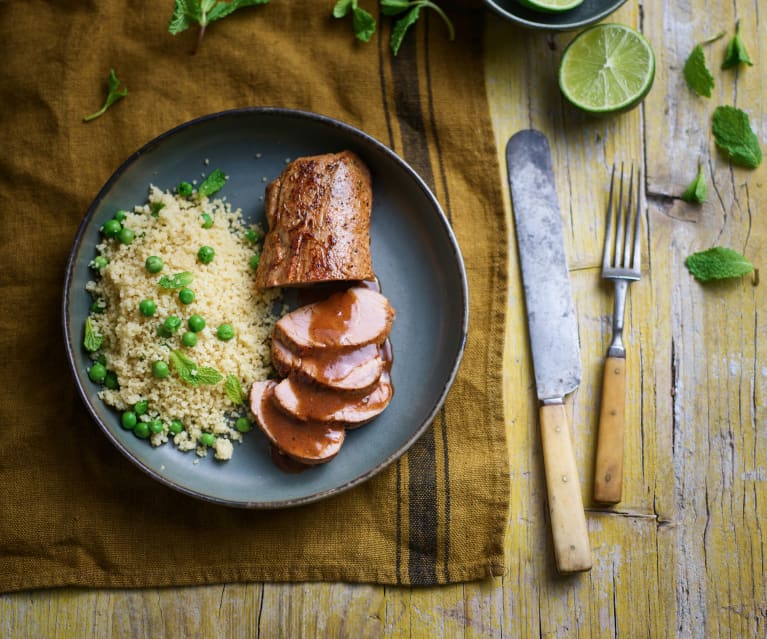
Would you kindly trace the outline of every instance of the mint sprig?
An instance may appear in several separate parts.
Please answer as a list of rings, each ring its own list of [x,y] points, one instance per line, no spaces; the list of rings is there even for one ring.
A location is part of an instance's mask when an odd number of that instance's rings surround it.
[[[109,107],[128,94],[127,88],[119,89],[120,82],[115,73],[114,69],[110,69],[108,80],[108,89],[107,96],[103,105],[99,110],[83,118],[83,122],[88,122],[99,117],[104,114]]]
[[[345,18],[351,11],[354,33],[356,38],[363,42],[369,42],[376,29],[376,22],[374,17],[367,11],[359,6],[358,0],[338,0],[334,6],[332,14],[335,18],[340,19]]]
[[[405,35],[411,26],[415,24],[420,16],[420,9],[425,8],[432,9],[440,16],[447,27],[450,41],[455,39],[455,32],[452,22],[440,7],[433,2],[426,0],[380,0],[382,14],[393,16],[404,14],[394,25],[390,40],[390,45],[393,55],[397,55]]]
[[[174,10],[168,26],[168,31],[173,35],[180,33],[195,25],[199,25],[198,37],[193,53],[199,49],[207,27],[212,22],[225,18],[237,10],[245,7],[266,4],[270,0],[175,0]]]
[[[733,163],[748,168],[756,168],[762,162],[762,153],[758,138],[751,127],[748,115],[740,109],[730,106],[720,106],[715,109],[712,120],[712,128],[716,145],[724,151]]]
[[[169,358],[171,365],[181,380],[195,388],[201,384],[210,385],[215,385],[223,379],[223,375],[213,368],[205,366],[199,366],[180,350],[171,350],[169,354]]]
[[[692,254],[685,259],[685,265],[693,276],[699,281],[704,283],[716,280],[735,278],[740,277],[753,271],[753,265],[742,255],[732,249],[724,247],[714,247],[707,250]]]
[[[705,97],[711,97],[711,91],[715,85],[714,78],[708,68],[703,47],[720,39],[725,35],[724,30],[717,35],[703,41],[695,46],[685,63],[683,70],[684,77],[689,87],[699,95]]]

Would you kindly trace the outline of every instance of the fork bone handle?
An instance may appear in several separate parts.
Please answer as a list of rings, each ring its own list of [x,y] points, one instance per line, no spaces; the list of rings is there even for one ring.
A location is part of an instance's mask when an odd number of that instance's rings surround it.
[[[597,503],[614,504],[621,502],[624,455],[625,401],[626,389],[626,362],[625,357],[608,356],[605,362],[596,453],[593,498]]]
[[[542,404],[539,412],[549,511],[554,547],[555,559],[558,572],[565,574],[590,570],[592,564],[591,551],[580,485],[565,407],[562,402]]]

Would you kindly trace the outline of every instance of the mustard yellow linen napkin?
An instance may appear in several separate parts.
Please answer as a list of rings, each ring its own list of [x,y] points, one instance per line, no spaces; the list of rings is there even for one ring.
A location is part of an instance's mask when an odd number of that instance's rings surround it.
[[[194,32],[171,36],[167,30],[173,1],[30,2],[4,3],[0,24],[5,59],[0,71],[5,145],[0,158],[0,288],[3,312],[0,321],[0,358],[4,388],[0,405],[0,591],[59,586],[136,587],[239,581],[325,580],[422,585],[474,580],[504,571],[503,537],[508,515],[508,467],[502,408],[501,363],[506,291],[506,234],[499,177],[482,72],[483,12],[478,3],[441,3],[457,25],[457,39],[451,42],[437,16],[425,13],[394,58],[388,47],[389,19],[380,15],[378,32],[367,45],[354,40],[350,21],[331,18],[332,2],[272,0],[269,4],[248,8],[210,25],[200,50],[193,56]],[[451,220],[465,259],[470,284],[470,330],[462,368],[445,406],[430,429],[402,459],[365,484],[330,499],[299,508],[265,512],[226,508],[186,497],[152,480],[118,452],[91,420],[77,394],[65,360],[60,314],[65,264],[78,226],[101,185],[130,154],[163,131],[206,113],[253,105],[298,108],[338,118],[369,133],[399,153],[430,185]],[[129,95],[90,124],[81,119],[101,106],[110,67],[129,90]]]

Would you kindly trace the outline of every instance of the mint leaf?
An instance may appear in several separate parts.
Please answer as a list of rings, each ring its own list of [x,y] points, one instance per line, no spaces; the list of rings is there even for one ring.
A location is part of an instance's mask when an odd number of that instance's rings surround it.
[[[353,8],[353,27],[356,38],[361,41],[368,42],[375,32],[376,22],[373,16],[365,10],[358,7]]]
[[[230,374],[226,376],[224,388],[227,397],[236,405],[242,404],[245,399],[245,394],[239,380],[236,376]]]
[[[197,387],[199,383],[196,377],[197,371],[197,365],[179,350],[172,350],[169,354],[169,358],[171,365],[182,380],[191,385]]]
[[[396,22],[392,30],[390,41],[390,46],[392,51],[395,56],[397,55],[405,35],[409,28],[418,20],[420,11],[420,6],[416,6],[409,10],[407,14]]]
[[[200,185],[198,189],[198,195],[201,197],[205,196],[208,197],[219,191],[225,184],[228,178],[224,172],[220,169],[216,169],[210,173]]]
[[[385,15],[394,16],[407,11],[407,14],[396,22],[392,30],[390,45],[393,55],[397,55],[405,35],[412,25],[416,23],[420,15],[420,8],[428,8],[433,10],[440,16],[447,27],[450,40],[455,38],[454,26],[448,17],[437,4],[428,0],[381,0],[381,10]]]
[[[382,13],[389,16],[401,13],[409,8],[412,3],[410,0],[381,0],[380,3]]]
[[[699,162],[697,175],[682,194],[681,197],[685,202],[701,204],[706,201],[707,195],[707,185],[701,164]]]
[[[684,66],[683,73],[688,86],[700,96],[709,97],[714,86],[714,79],[707,66],[702,45],[698,44],[694,48],[687,60]]]
[[[693,276],[699,281],[704,283],[715,280],[740,277],[752,271],[754,266],[743,256],[731,249],[723,247],[714,247],[705,251],[692,254],[686,258],[685,265]]]
[[[200,384],[215,385],[223,379],[223,375],[215,369],[211,367],[201,366],[197,371],[197,378]]]
[[[727,46],[724,60],[721,67],[722,69],[726,69],[737,66],[742,63],[750,66],[754,66],[747,51],[744,43],[740,35],[740,23],[737,21],[735,35],[730,41]]]
[[[174,36],[197,24],[199,28],[197,42],[193,53],[197,51],[203,39],[207,25],[211,22],[224,18],[241,8],[268,3],[269,0],[175,0],[174,10],[168,25],[168,31]]]
[[[748,115],[740,109],[730,106],[720,106],[715,109],[712,120],[712,128],[716,145],[726,152],[729,159],[735,164],[750,168],[756,168],[762,162],[762,153],[758,139],[751,127]]]
[[[338,0],[333,9],[332,15],[336,18],[342,18],[346,16],[350,10],[352,10],[356,5],[356,0]]]
[[[179,289],[189,285],[193,281],[194,277],[192,273],[188,272],[181,272],[171,276],[163,275],[158,282],[158,286],[166,290],[170,290]]]
[[[103,336],[97,332],[93,325],[90,317],[85,319],[83,346],[88,352],[95,352],[99,350],[103,343]]]
[[[120,82],[115,73],[114,69],[111,69],[108,77],[108,91],[106,99],[101,109],[94,113],[83,118],[83,122],[88,122],[103,115],[109,107],[120,99],[128,94],[127,88],[119,89]]]

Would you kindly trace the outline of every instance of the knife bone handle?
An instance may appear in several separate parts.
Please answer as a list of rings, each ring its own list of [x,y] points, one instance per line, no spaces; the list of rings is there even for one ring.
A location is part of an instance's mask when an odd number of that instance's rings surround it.
[[[539,412],[544,463],[548,497],[549,510],[557,569],[561,573],[570,573],[590,570],[592,563],[590,545],[580,485],[564,403],[542,403]]]
[[[621,501],[624,453],[625,404],[626,382],[626,361],[624,357],[607,357],[605,363],[595,465],[594,489],[593,496],[596,502],[607,504],[615,504]]]

